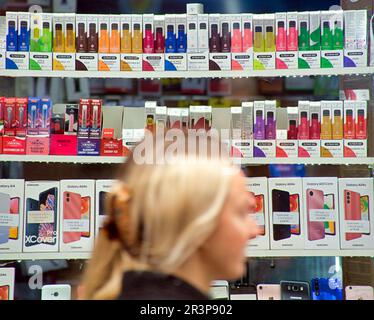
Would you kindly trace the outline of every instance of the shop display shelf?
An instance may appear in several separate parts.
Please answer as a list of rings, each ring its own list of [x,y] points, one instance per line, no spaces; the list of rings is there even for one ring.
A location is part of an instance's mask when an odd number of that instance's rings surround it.
[[[292,77],[315,76],[327,76],[350,75],[362,75],[374,73],[374,67],[350,67],[352,68],[322,69],[279,69],[273,70],[223,71],[59,71],[21,70],[0,70],[0,77],[41,77],[74,78],[120,78],[143,79],[172,78],[239,78],[262,77]]]
[[[0,162],[5,162],[9,161],[14,162],[29,162],[52,163],[73,163],[92,164],[110,164],[123,163],[126,158],[124,157],[99,156],[67,156],[45,155],[8,155],[2,154],[4,155],[0,155]]]
[[[7,253],[5,254],[1,253],[0,256],[0,261],[21,260],[69,260],[88,259],[91,257],[91,253],[87,252],[88,253],[75,253],[77,252],[69,253],[50,253],[46,252],[42,253],[32,252],[34,253]]]

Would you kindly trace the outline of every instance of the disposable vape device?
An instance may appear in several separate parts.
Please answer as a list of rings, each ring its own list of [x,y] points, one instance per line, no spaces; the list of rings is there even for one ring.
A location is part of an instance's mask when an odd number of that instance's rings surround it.
[[[47,14],[43,14],[43,17],[47,17],[45,18],[49,20],[47,21],[43,20],[42,25],[42,34],[41,38],[39,42],[39,48],[40,52],[52,52],[52,42],[53,44],[52,36],[52,32],[51,25],[52,27],[51,19],[51,15],[47,16],[46,15]]]
[[[321,129],[320,127],[319,118],[318,114],[314,113],[312,113],[311,116],[311,122],[310,129],[309,133],[310,139],[320,139],[320,133]]]
[[[227,22],[223,22],[225,23],[222,23],[221,42],[221,52],[222,52],[226,53],[231,52],[231,39],[229,27],[229,23]]]
[[[130,24],[128,23],[122,23],[122,28],[121,47],[121,53],[131,53],[132,51],[132,41],[130,29]]]
[[[18,36],[17,35],[17,17],[18,13],[14,12],[6,12],[6,25],[7,29],[6,38],[6,50],[9,51],[17,51],[18,48],[17,43]]]
[[[30,48],[30,31],[29,20],[29,16],[28,14],[26,19],[26,17],[23,19],[19,16],[18,38],[17,43],[18,47],[18,51],[28,52]]]
[[[309,50],[310,44],[309,31],[308,26],[308,22],[304,21],[301,21],[299,25],[299,35],[298,40],[299,46],[299,50],[304,51]]]
[[[344,216],[346,221],[359,220],[361,220],[361,214],[360,195],[359,193],[349,190],[344,190]],[[345,236],[346,241],[348,241],[356,239],[361,237],[363,235],[360,233],[351,233],[347,232],[346,231]]]
[[[298,130],[297,128],[297,124],[296,120],[289,120],[289,122],[287,134],[287,139],[290,140],[297,140],[298,138],[298,133],[297,135]]]
[[[336,50],[340,50],[344,49],[344,42],[343,25],[343,21],[337,20],[335,21],[334,22],[333,43],[333,49]]]
[[[357,140],[358,139],[366,139],[367,135],[366,134],[366,127],[365,110],[361,109],[358,109],[357,111],[356,124],[356,129],[355,131]]]
[[[120,39],[119,24],[117,23],[111,23],[110,43],[109,49],[110,53],[120,53]]]
[[[5,117],[6,120],[4,126],[6,129],[10,129],[12,128],[13,118],[13,109],[12,107],[8,107],[6,108]]]
[[[298,131],[298,139],[302,140],[306,140],[309,139],[309,124],[308,113],[305,111],[304,111],[300,113],[300,119]]]
[[[231,51],[236,53],[243,52],[243,39],[240,24],[239,22],[235,22],[232,26],[231,41]]]
[[[108,23],[100,23],[99,38],[99,52],[102,53],[109,53],[110,42],[109,37]]]
[[[197,39],[198,47],[197,47],[199,52],[204,52],[209,51],[209,15],[207,14],[199,14],[198,17],[198,22]]]
[[[264,115],[262,110],[256,110],[255,116],[254,131],[254,139],[259,140],[264,140],[265,138],[265,126]]]
[[[165,41],[163,32],[163,28],[159,27],[156,28],[155,37],[155,53],[164,53],[165,50],[164,49]]]
[[[40,50],[39,45],[39,41],[41,37],[42,33],[42,28],[41,15],[39,14],[32,14],[31,18],[30,27],[31,30],[30,35],[30,51],[33,52],[39,52]]]
[[[333,48],[332,34],[329,21],[324,21],[322,22],[322,26],[321,33],[322,31],[321,38],[321,49],[324,50],[332,50]]]
[[[80,100],[79,111],[79,118],[78,135],[82,137],[88,137],[89,135],[89,131],[91,127],[91,108],[92,110],[91,104],[91,100],[89,99],[82,99]]]
[[[298,37],[297,24],[295,20],[292,20],[288,22],[287,37],[287,50],[290,51],[297,51],[298,49]]]
[[[335,109],[334,111],[333,109],[333,113],[332,132],[332,138],[335,140],[339,140],[343,139],[343,126],[342,111],[339,109]]]
[[[354,110],[350,109],[346,109],[345,111],[344,124],[344,138],[347,139],[355,139],[355,127],[354,114]]]
[[[53,114],[51,120],[51,133],[54,134],[64,134],[64,114]]]
[[[252,27],[250,22],[245,22],[243,25],[243,52],[247,52],[249,49],[253,47],[253,40]]]
[[[165,41],[165,52],[168,53],[175,53],[176,51],[176,37],[174,31],[174,25],[167,25],[167,31]]]
[[[132,44],[132,53],[134,53],[138,54],[143,52],[142,39],[142,37],[141,24],[134,23],[136,24],[133,25]]]
[[[44,104],[42,104],[41,117],[42,115],[41,122],[41,128],[47,128],[48,120],[48,105]]]
[[[75,41],[74,24],[72,23],[67,23],[66,25],[66,29],[65,48],[65,52],[71,53],[76,51],[75,46]]]
[[[26,134],[27,124],[28,120],[27,117],[28,99],[26,98],[17,98],[16,101],[16,135],[19,136],[25,136]]]
[[[77,26],[76,48],[77,52],[82,53],[88,52],[87,51],[87,40],[86,25],[84,22],[80,22]]]
[[[82,114],[81,127],[82,129],[86,129],[88,126],[88,107],[87,105],[83,105],[82,108]]]
[[[218,24],[211,24],[210,27],[210,33],[209,44],[210,52],[214,53],[221,52],[220,37],[218,28]]]
[[[56,52],[64,52],[65,48],[64,42],[63,27],[62,23],[58,23],[56,24],[55,25],[54,36],[54,40],[53,51]]]
[[[92,119],[92,129],[97,129],[98,125],[98,106],[96,105],[95,104],[92,108],[93,112]]]
[[[320,15],[320,11],[311,11],[313,12],[309,12],[309,23],[310,43],[310,50],[321,50],[321,28]]]
[[[94,138],[98,138],[100,137],[101,129],[101,113],[102,101],[99,99],[92,99],[91,102],[91,113],[90,118],[91,120],[90,137]]]
[[[152,25],[150,24],[145,24],[144,33],[143,45],[143,49],[144,53],[154,53],[154,36],[152,32]]]
[[[37,107],[36,105],[32,105],[31,108],[30,121],[31,119],[29,126],[31,128],[37,128]]]
[[[277,21],[277,25],[276,44],[276,51],[286,51],[287,49],[287,34],[284,21]]]
[[[274,26],[268,26],[265,26],[265,44],[264,46],[265,52],[274,52],[275,50],[275,39]]]
[[[98,51],[98,40],[97,23],[91,22],[93,23],[88,23],[88,35],[87,42],[88,52],[91,53],[97,53]]]
[[[28,134],[34,135],[39,134],[40,120],[41,117],[40,113],[41,109],[40,105],[41,101],[39,98],[28,98]]]
[[[263,27],[261,26],[255,26],[254,33],[254,51],[257,52],[263,52],[264,50],[264,42],[263,31]]]
[[[187,49],[187,38],[186,34],[185,25],[181,24],[178,24],[178,30],[176,42],[177,52],[180,53],[186,53]]]
[[[332,129],[331,114],[331,110],[325,109],[322,112],[321,132],[321,139],[328,140],[332,139]]]
[[[265,135],[265,139],[268,140],[272,140],[276,139],[276,122],[274,118],[274,112],[267,112],[266,117]]]

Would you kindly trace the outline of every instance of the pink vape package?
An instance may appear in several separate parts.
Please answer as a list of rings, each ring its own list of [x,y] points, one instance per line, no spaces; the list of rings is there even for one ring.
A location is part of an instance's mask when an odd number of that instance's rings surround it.
[[[28,123],[27,115],[28,99],[26,98],[16,98],[16,136],[26,136],[27,130],[27,121]]]
[[[79,112],[79,119],[78,136],[83,137],[88,137],[91,125],[91,113],[92,115],[91,108],[91,100],[89,99],[80,99]]]
[[[101,128],[102,99],[92,99],[91,102],[90,115],[91,123],[89,136],[92,138],[100,138]]]
[[[3,118],[4,116],[4,133],[5,135],[14,136],[15,134],[15,129],[17,124],[16,119],[16,99],[14,98],[5,98],[4,101]]]
[[[285,21],[281,19],[276,22],[277,23],[276,28],[276,50],[279,51],[286,51],[287,49],[287,34],[285,22]]]

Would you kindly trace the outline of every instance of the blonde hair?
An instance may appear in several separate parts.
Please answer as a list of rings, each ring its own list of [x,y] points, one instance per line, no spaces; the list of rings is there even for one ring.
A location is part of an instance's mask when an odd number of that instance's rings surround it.
[[[186,261],[208,238],[214,231],[218,223],[218,219],[230,189],[232,176],[227,169],[232,170],[231,165],[220,158],[206,157],[186,157],[170,163],[159,165],[138,165],[131,157],[124,166],[117,185],[107,203],[107,212],[118,237],[111,236],[110,228],[101,229],[95,249],[84,276],[84,299],[116,299],[121,291],[123,273],[128,270],[149,270],[172,273]],[[121,194],[129,197],[124,201],[125,206],[120,209],[114,205],[114,198]]]

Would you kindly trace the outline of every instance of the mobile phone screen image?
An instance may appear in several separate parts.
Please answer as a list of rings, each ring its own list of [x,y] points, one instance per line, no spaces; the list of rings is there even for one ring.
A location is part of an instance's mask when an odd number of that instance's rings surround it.
[[[21,200],[17,197],[13,197],[15,198],[11,198],[10,207],[10,214],[19,214],[19,200]],[[19,239],[18,238],[18,227],[11,227],[9,230],[9,238],[15,240]]]
[[[3,286],[0,286],[0,301],[3,300],[9,300],[9,286],[7,285]]]
[[[90,197],[86,196],[88,197],[82,197],[81,217],[81,219],[84,219],[89,221],[90,222]],[[82,237],[90,237],[90,233],[89,231],[87,232],[82,232]],[[90,227],[90,223],[89,224],[89,229]]]
[[[99,194],[99,215],[105,215],[105,207],[106,199],[108,196],[108,192],[102,191],[100,191]]]
[[[264,195],[255,195],[256,204],[255,213],[257,214],[261,214],[264,216],[263,218],[265,222],[264,209]],[[258,226],[260,230],[260,235],[265,235],[265,225],[260,225]]]
[[[290,212],[294,213],[300,216],[299,199],[299,195],[297,194],[294,194],[290,195]],[[296,224],[298,225],[291,225],[291,234],[298,235],[300,235],[300,224]]]
[[[334,195],[332,194],[325,194],[324,197],[324,209],[331,210],[335,209],[334,200]],[[325,223],[324,221],[325,230],[325,234],[330,235],[334,235],[336,234],[335,227],[335,222],[333,221],[326,221]]]
[[[53,211],[54,219],[55,223],[43,223],[39,224],[39,237],[53,238],[53,241],[48,241],[44,244],[56,245],[56,239],[55,235],[56,231],[57,211],[57,188],[52,188],[42,193],[39,196],[40,211]]]
[[[360,197],[361,219],[361,220],[366,221],[370,221],[369,214],[369,196],[365,195],[364,195]],[[369,229],[369,233],[365,233],[366,235],[370,235],[370,231]]]

